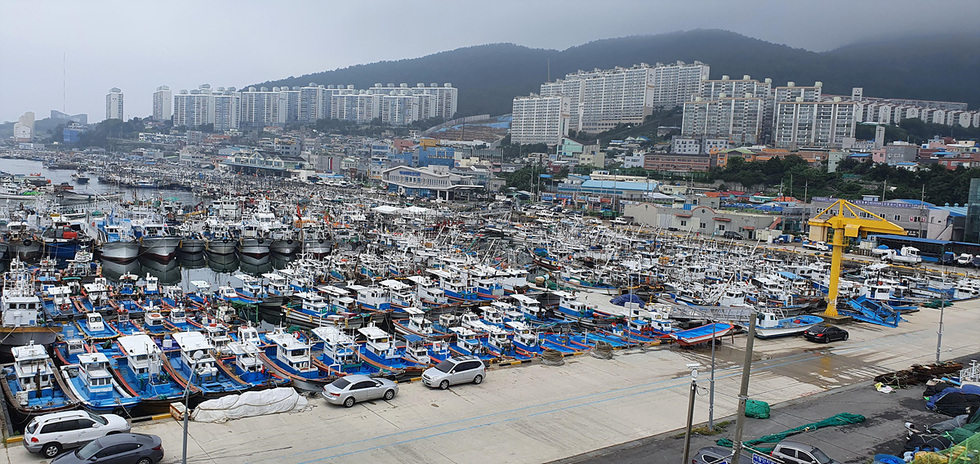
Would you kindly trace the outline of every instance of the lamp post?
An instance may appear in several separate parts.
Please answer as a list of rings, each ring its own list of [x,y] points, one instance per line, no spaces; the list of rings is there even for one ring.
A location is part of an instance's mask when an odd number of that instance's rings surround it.
[[[940,300],[941,305],[940,308],[940,316],[938,334],[937,340],[936,363],[940,363],[941,354],[941,350],[943,330],[943,321],[945,302],[945,295],[941,295]]]
[[[714,431],[713,423],[714,407],[715,379],[715,358],[716,332],[717,328],[716,323],[712,321],[711,359],[711,365],[709,385],[710,385],[709,396],[709,406],[708,427],[710,431]]]
[[[696,381],[698,373],[698,368],[702,367],[699,362],[685,365],[691,370],[691,379],[689,400],[687,422],[685,434],[684,448],[682,464],[686,464],[689,462],[690,442],[692,427],[695,398],[697,387]]]
[[[204,357],[203,353],[200,351],[196,351],[193,356],[195,362],[194,366],[191,366],[191,374],[188,383],[185,388],[184,401],[183,433],[182,454],[182,464],[187,464],[188,427],[189,419],[189,396],[191,388],[193,384],[194,377],[198,372],[196,361]]]

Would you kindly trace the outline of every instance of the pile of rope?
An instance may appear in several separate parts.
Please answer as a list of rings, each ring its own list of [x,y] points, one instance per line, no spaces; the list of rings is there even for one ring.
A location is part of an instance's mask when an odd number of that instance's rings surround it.
[[[564,364],[564,358],[562,353],[556,350],[550,349],[546,349],[540,354],[541,363],[545,365],[554,366],[559,366]]]
[[[596,341],[594,348],[590,352],[590,356],[600,359],[608,360],[613,358],[613,349],[612,345],[608,342],[604,341]]]

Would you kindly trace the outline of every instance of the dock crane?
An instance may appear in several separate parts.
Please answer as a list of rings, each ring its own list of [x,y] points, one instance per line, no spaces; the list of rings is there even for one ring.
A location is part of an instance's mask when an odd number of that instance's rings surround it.
[[[846,243],[845,238],[865,238],[870,233],[905,235],[905,229],[867,210],[841,198],[809,220],[810,231],[809,236],[811,240],[822,241],[826,242],[828,234],[832,231],[832,254],[828,295],[828,303],[824,315],[830,317],[838,317],[836,306],[838,295],[843,253]]]

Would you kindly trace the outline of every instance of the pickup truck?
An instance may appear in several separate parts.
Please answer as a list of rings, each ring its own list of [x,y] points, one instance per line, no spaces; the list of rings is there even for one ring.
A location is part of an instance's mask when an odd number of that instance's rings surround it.
[[[819,241],[804,240],[801,247],[818,251],[829,251],[830,248],[825,242]]]
[[[889,250],[881,256],[882,261],[887,261],[887,262],[903,264],[918,264],[922,262],[922,259],[917,248],[908,246],[904,246],[899,250]]]

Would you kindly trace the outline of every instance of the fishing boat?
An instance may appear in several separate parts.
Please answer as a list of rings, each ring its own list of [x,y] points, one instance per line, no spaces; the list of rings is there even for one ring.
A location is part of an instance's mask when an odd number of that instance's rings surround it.
[[[13,347],[11,351],[14,361],[2,367],[3,378],[2,387],[7,403],[20,420],[25,422],[34,416],[73,409],[78,406],[78,401],[68,390],[43,346],[31,343],[25,346]]]
[[[360,351],[362,359],[384,371],[403,373],[412,377],[419,376],[426,366],[405,358],[404,351],[399,349],[392,340],[392,335],[373,324],[357,329],[360,336],[364,338]]]
[[[270,343],[259,356],[267,368],[273,371],[281,377],[290,379],[294,387],[306,391],[317,392],[322,391],[323,386],[336,379],[337,375],[325,366],[313,362],[311,345],[297,332],[293,334],[278,331],[265,336]]]
[[[55,326],[45,324],[42,319],[42,303],[40,299],[34,292],[34,276],[27,268],[23,262],[15,258],[10,264],[10,269],[4,274],[3,283],[3,293],[0,297],[0,311],[2,311],[2,326],[0,326],[0,345],[6,351],[15,346],[23,346],[31,344],[42,346],[49,346],[57,339],[58,331]]]
[[[132,224],[129,219],[116,219],[112,214],[105,219],[97,222],[97,248],[102,258],[114,261],[127,263],[136,259],[139,255],[141,245],[133,231]]]
[[[814,325],[821,323],[825,320],[819,316],[807,315],[799,315],[792,317],[779,317],[782,315],[772,311],[769,310],[760,312],[757,317],[755,337],[762,339],[774,338],[799,334]]]
[[[122,354],[116,361],[114,373],[123,388],[131,394],[141,397],[140,409],[148,413],[164,413],[168,411],[170,402],[178,401],[183,397],[184,391],[183,387],[167,375],[164,369],[161,348],[146,333],[120,337],[116,342]]]
[[[734,325],[727,323],[712,323],[690,329],[678,331],[674,331],[670,333],[670,338],[674,339],[680,346],[690,346],[710,342],[711,340],[719,338],[729,334],[734,330]]]
[[[199,391],[207,398],[213,398],[233,393],[237,393],[247,389],[250,385],[234,378],[216,366],[217,361],[211,353],[213,347],[202,333],[196,331],[176,332],[170,336],[178,346],[177,350],[164,351],[164,365],[167,373],[177,381],[183,388],[190,388],[194,391]]]
[[[86,314],[83,322],[76,321],[75,324],[79,329],[87,340],[100,341],[116,338],[120,335],[118,331],[110,325],[106,324],[101,313],[91,312]]]
[[[175,257],[181,238],[168,225],[161,223],[145,223],[134,226],[134,234],[141,241],[140,254],[145,255],[162,260],[168,260]]]
[[[78,363],[61,367],[61,373],[68,388],[84,407],[93,412],[110,412],[122,416],[127,415],[130,410],[139,403],[141,397],[123,389],[111,373],[110,362],[105,354],[98,352],[77,354]]]
[[[328,325],[312,329],[313,336],[317,339],[321,349],[317,355],[317,359],[332,370],[346,374],[372,374],[380,372],[379,368],[362,360],[359,347],[353,337],[346,333],[338,326]]]

